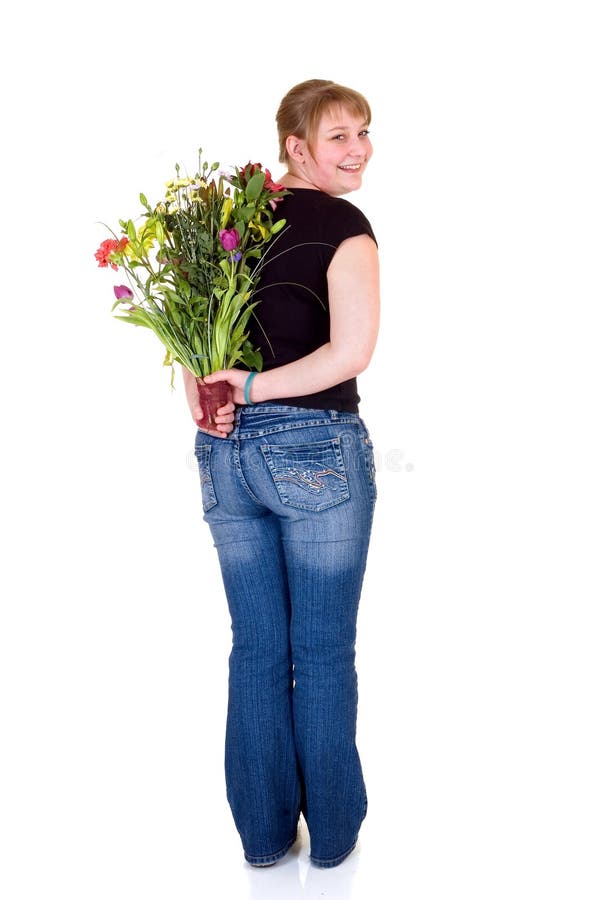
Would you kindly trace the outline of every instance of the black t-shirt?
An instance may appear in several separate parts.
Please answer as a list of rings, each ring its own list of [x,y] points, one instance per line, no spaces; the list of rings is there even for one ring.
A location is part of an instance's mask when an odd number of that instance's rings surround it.
[[[249,340],[262,352],[264,371],[290,363],[308,354],[330,340],[330,321],[328,303],[327,269],[338,246],[347,238],[363,234],[374,235],[368,220],[360,210],[345,199],[331,196],[317,189],[295,189],[278,204],[273,218],[286,220],[285,228],[271,241],[260,265],[260,276],[254,298],[259,302],[251,319]],[[272,403],[310,408],[358,412],[357,380],[353,378],[315,394],[278,399]]]

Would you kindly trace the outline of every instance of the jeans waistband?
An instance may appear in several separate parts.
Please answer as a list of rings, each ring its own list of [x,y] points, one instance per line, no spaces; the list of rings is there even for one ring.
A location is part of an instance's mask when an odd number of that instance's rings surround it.
[[[244,406],[236,408],[234,429],[230,434],[229,438],[248,439],[289,429],[337,424],[359,425],[363,424],[359,414],[334,410],[312,409],[267,403]]]

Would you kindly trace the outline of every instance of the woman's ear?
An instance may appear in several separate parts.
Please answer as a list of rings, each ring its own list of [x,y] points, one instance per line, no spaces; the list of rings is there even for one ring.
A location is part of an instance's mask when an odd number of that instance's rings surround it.
[[[289,135],[286,140],[286,148],[289,158],[300,164],[301,164],[305,161],[306,149],[306,142],[294,135]]]

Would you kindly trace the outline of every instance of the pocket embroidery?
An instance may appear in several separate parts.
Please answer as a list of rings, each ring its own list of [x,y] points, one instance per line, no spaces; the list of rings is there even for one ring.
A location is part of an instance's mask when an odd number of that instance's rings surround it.
[[[372,491],[375,501],[377,497],[376,470],[376,466],[372,442],[369,437],[364,439],[364,443],[366,454],[367,463]]]
[[[302,445],[262,445],[261,449],[270,471],[282,503],[293,507],[315,511],[319,511],[338,504],[349,498],[349,488],[339,438]]]
[[[312,489],[319,491],[327,487],[322,480],[324,476],[331,475],[345,482],[347,481],[346,477],[329,468],[318,471],[308,470],[300,470],[292,466],[287,467],[287,474],[283,474],[279,475],[280,480],[288,480],[300,485],[305,485]]]
[[[198,464],[202,497],[202,503],[204,512],[208,512],[217,503],[212,480],[210,465],[210,456],[212,447],[209,445],[199,445],[195,447],[195,454]]]

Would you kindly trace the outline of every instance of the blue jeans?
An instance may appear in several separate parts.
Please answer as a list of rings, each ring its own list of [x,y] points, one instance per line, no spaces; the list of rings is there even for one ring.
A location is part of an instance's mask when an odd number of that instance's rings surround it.
[[[229,694],[225,746],[225,768],[227,796],[248,863],[268,864],[282,857],[295,841],[299,815],[302,811],[310,833],[310,859],[323,868],[337,865],[354,849],[367,806],[367,796],[355,741],[358,694],[355,661],[356,622],[376,495],[373,452],[366,428],[358,414],[296,408],[269,403],[237,408],[234,432],[224,441],[198,430],[195,447],[200,476],[204,514],[217,548],[232,624],[232,648],[229,660]]]

